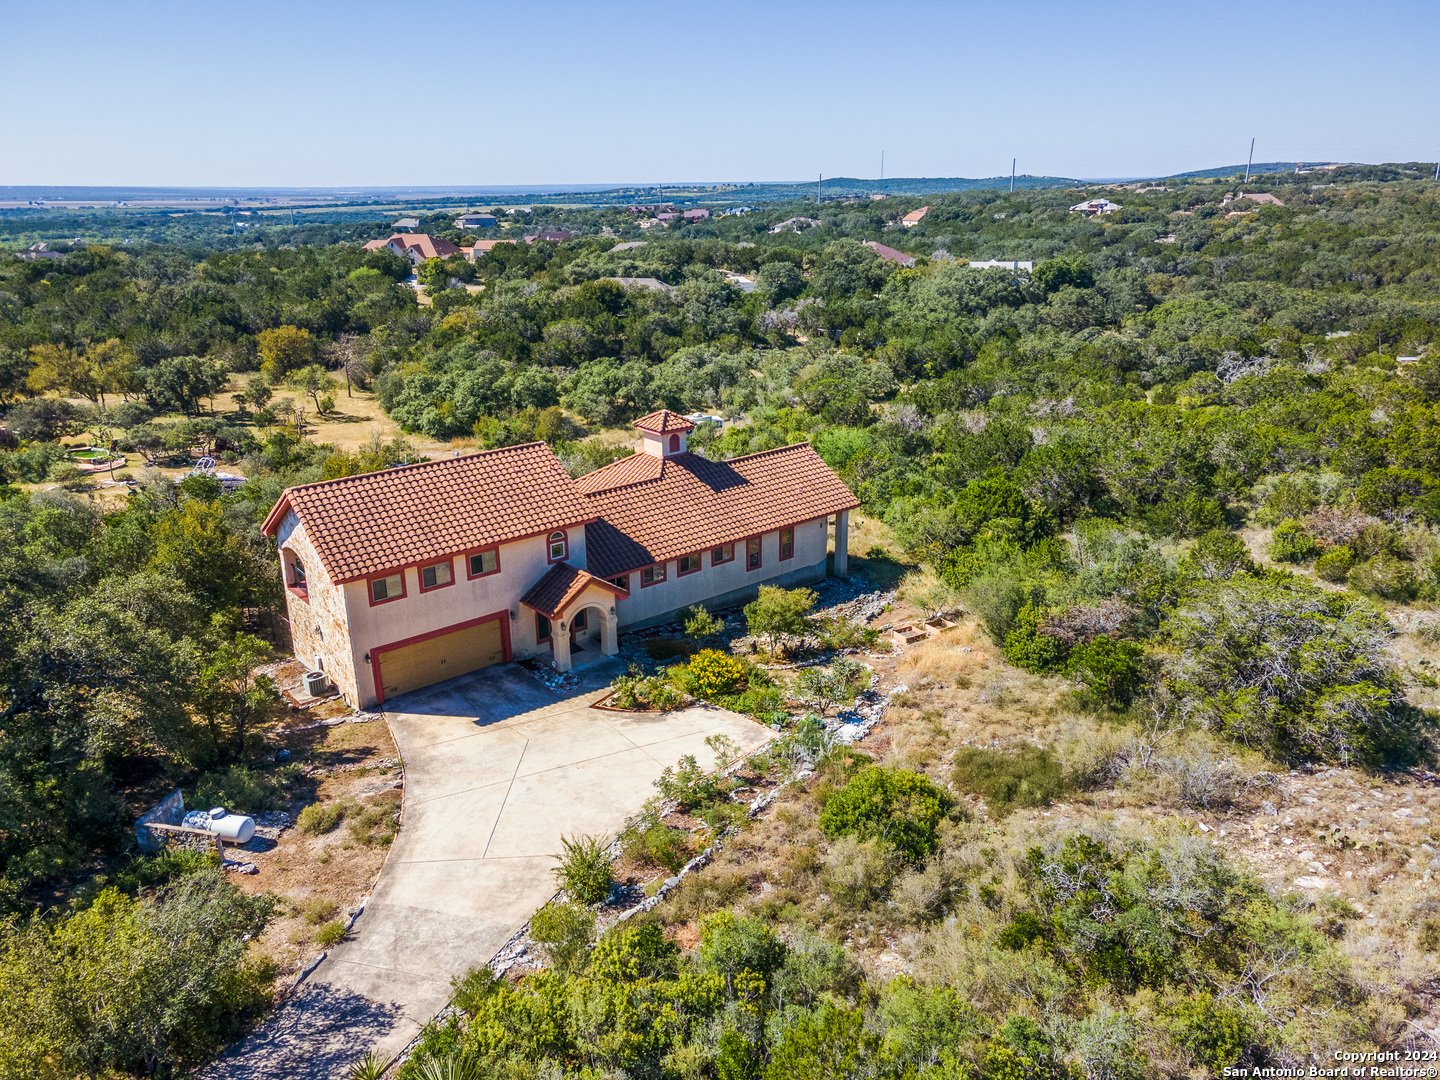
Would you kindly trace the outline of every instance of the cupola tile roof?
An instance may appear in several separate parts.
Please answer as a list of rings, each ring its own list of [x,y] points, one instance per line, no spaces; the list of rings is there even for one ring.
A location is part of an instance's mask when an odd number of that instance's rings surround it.
[[[634,427],[642,431],[657,434],[683,433],[693,430],[696,425],[682,415],[666,409],[661,409],[634,421]]]
[[[588,522],[595,514],[546,444],[537,442],[294,487],[284,493],[262,527],[273,536],[288,510],[293,509],[332,581],[340,584],[401,566]]]

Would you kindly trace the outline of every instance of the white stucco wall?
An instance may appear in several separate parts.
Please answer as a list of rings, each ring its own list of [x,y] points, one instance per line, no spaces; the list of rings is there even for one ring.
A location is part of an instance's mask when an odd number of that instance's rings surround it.
[[[641,588],[639,571],[630,574],[630,595],[618,600],[616,607],[620,627],[642,623],[685,607],[759,585],[818,564],[819,576],[823,576],[828,544],[827,521],[823,518],[795,525],[795,552],[793,557],[782,562],[779,557],[779,530],[766,533],[761,538],[762,566],[757,570],[746,570],[744,539],[736,541],[736,558],[730,562],[713,567],[709,548],[702,553],[703,569],[683,577],[678,576],[676,560],[667,562],[667,577],[664,583]]]

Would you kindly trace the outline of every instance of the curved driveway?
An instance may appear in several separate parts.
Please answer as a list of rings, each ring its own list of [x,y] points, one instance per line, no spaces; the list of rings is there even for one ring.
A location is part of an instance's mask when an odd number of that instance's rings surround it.
[[[589,688],[561,700],[515,665],[501,665],[397,698],[385,710],[405,767],[404,818],[380,879],[349,940],[335,948],[292,1000],[203,1074],[209,1080],[328,1080],[345,1075],[351,1062],[369,1048],[387,1057],[403,1048],[449,1000],[451,979],[489,960],[555,892],[552,871],[562,835],[612,833],[654,793],[653,780],[687,753],[709,766],[713,759],[704,739],[722,733],[748,751],[767,741],[771,731],[737,714],[704,705],[655,716],[590,709],[617,666],[610,662],[583,671]]]

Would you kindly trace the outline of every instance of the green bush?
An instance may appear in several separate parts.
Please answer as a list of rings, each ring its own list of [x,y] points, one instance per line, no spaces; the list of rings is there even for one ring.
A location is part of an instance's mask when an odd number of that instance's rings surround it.
[[[392,841],[398,829],[398,805],[389,801],[376,801],[362,808],[347,809],[346,818],[347,831],[356,842],[368,846],[382,846]]]
[[[1168,1034],[1195,1062],[1208,1069],[1212,1075],[1219,1076],[1243,1058],[1251,1056],[1259,1034],[1251,1019],[1233,1005],[1216,1000],[1208,992],[1178,998],[1164,1009],[1162,1022]]]
[[[342,919],[337,918],[323,924],[318,928],[314,937],[315,943],[325,948],[329,948],[339,944],[347,937],[348,929],[346,922]]]
[[[1390,600],[1402,601],[1412,599],[1418,590],[1418,583],[1413,566],[1409,563],[1388,554],[1379,554],[1353,568],[1348,577],[1350,587],[1363,594]]]
[[[628,823],[621,835],[624,857],[643,864],[662,867],[672,874],[676,873],[688,859],[690,852],[687,835],[684,831],[666,826],[655,813],[643,813]]]
[[[301,832],[310,835],[320,835],[331,831],[338,826],[345,817],[347,806],[343,800],[331,803],[314,803],[302,809],[297,819],[297,826]]]
[[[1039,626],[1049,613],[1046,609],[1029,601],[1018,611],[1011,630],[1004,637],[1004,652],[1007,659],[1017,666],[1036,674],[1053,673],[1064,669],[1069,650],[1065,643],[1055,636],[1041,632]]]
[[[1248,549],[1240,537],[1224,529],[1209,529],[1201,534],[1179,562],[1180,569],[1191,576],[1211,581],[1227,580],[1238,573],[1253,573],[1256,568]]]
[[[1022,744],[1011,752],[985,748],[963,747],[956,752],[952,775],[956,788],[984,797],[992,814],[1001,817],[1020,807],[1044,806],[1067,793],[1072,785],[1062,765],[1049,750]]]
[[[608,896],[613,884],[611,861],[607,850],[608,844],[604,837],[583,835],[572,838],[562,837],[562,854],[555,856],[559,864],[553,872],[558,884],[574,902],[587,905],[598,903]]]
[[[1350,548],[1344,545],[1336,545],[1315,560],[1314,569],[1317,576],[1326,581],[1337,584],[1345,582],[1354,563],[1354,558]]]
[[[134,893],[145,887],[166,883],[174,879],[204,870],[216,864],[217,855],[209,849],[203,851],[184,848],[166,848],[153,855],[139,855],[132,857],[116,875],[115,884],[122,892]]]
[[[694,696],[709,699],[743,690],[746,678],[746,666],[741,660],[726,653],[713,649],[705,649],[695,654],[679,674],[682,684]]]
[[[0,921],[0,1073],[17,1077],[174,1076],[209,1058],[238,1035],[271,1003],[274,966],[251,956],[249,942],[263,930],[275,905],[271,898],[246,894],[212,870],[183,875],[159,896],[140,900],[111,889],[102,890],[89,905],[76,904],[63,916]]]
[[[689,811],[710,804],[721,796],[721,781],[718,777],[703,770],[694,755],[684,755],[676,767],[666,767],[654,784],[663,799],[673,801],[680,810]]]
[[[542,947],[552,967],[562,971],[577,974],[583,970],[588,961],[590,949],[595,939],[596,924],[594,916],[584,908],[572,903],[552,903],[538,910],[530,922],[530,937]]]
[[[1099,703],[1109,706],[1121,706],[1129,703],[1142,688],[1146,677],[1146,655],[1142,646],[1134,642],[1114,640],[1101,634],[1088,643],[1078,645],[1070,652],[1066,672],[1082,683]]]
[[[489,968],[483,966],[470,969],[465,975],[454,977],[451,982],[453,1005],[472,1018],[479,1010],[480,1006],[490,998],[502,984],[502,979]]]
[[[588,975],[596,981],[626,983],[672,975],[678,970],[680,948],[666,937],[661,927],[654,923],[636,925],[634,921],[628,921],[608,931],[597,943],[591,955]]]
[[[700,970],[717,973],[725,978],[728,987],[733,987],[735,978],[745,971],[760,976],[768,982],[786,958],[787,947],[759,920],[738,916],[728,910],[705,917],[700,924],[700,943],[695,955],[695,961]]]
[[[201,807],[222,806],[234,812],[253,814],[284,808],[288,801],[286,785],[298,772],[298,766],[286,766],[276,769],[235,765],[226,770],[204,774],[197,783],[193,805]]]
[[[829,798],[819,819],[821,829],[827,837],[853,836],[862,839],[876,839],[892,847],[907,860],[918,860],[933,852],[937,842],[938,826],[954,805],[954,800],[923,775],[908,770],[877,767],[863,769]]]
[[[616,678],[612,683],[613,694],[606,704],[615,708],[666,711],[676,707],[683,701],[680,692],[659,676],[639,676],[628,674]]]
[[[334,917],[338,909],[338,904],[333,900],[322,897],[315,897],[305,903],[301,908],[299,912],[306,922],[317,926],[330,920]]]
[[[1296,519],[1290,517],[1277,525],[1273,531],[1271,541],[1267,548],[1268,555],[1276,561],[1292,563],[1303,563],[1315,558],[1320,552],[1320,546],[1317,540],[1305,531],[1303,523]]]
[[[871,648],[879,638],[879,632],[872,627],[841,617],[817,617],[811,621],[824,650],[834,650]]]
[[[696,605],[684,610],[681,614],[683,630],[686,635],[698,642],[707,641],[719,635],[724,629],[724,621],[714,616],[702,606]]]

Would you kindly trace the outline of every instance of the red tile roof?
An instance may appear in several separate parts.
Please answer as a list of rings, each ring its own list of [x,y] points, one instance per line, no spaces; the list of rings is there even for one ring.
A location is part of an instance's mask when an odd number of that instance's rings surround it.
[[[682,415],[662,408],[635,421],[633,426],[642,431],[659,434],[686,432],[693,430],[697,426]]]
[[[354,581],[379,571],[587,522],[595,511],[577,492],[575,485],[546,444],[537,442],[290,488],[281,497],[262,528],[273,537],[287,509],[294,509],[333,583]]]
[[[874,241],[863,241],[864,245],[871,248],[881,258],[901,263],[907,266],[915,266],[915,258],[900,251]]]
[[[689,553],[857,507],[858,500],[808,444],[799,444],[717,463],[690,453],[663,458],[638,453],[580,478],[576,483],[598,519],[586,529],[587,563],[594,574],[606,578]]]
[[[565,563],[555,564],[519,601],[551,619],[559,619],[566,607],[592,585],[605,589],[617,595],[625,595],[625,591],[610,582]]]
[[[387,239],[369,241],[364,246],[364,250],[378,250],[398,241],[398,245],[403,252],[413,248],[418,249],[423,258],[443,258],[460,252],[461,248],[449,241],[424,234],[396,234]]]

